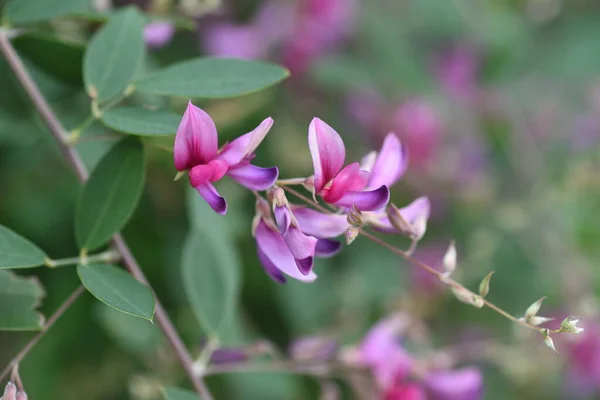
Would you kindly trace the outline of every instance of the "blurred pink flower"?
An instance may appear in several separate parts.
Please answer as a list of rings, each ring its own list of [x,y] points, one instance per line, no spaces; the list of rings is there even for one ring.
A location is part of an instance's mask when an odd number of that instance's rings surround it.
[[[600,393],[600,324],[587,322],[583,333],[576,337],[574,342],[570,343],[568,347],[568,385],[570,390],[581,395],[588,395],[592,393]]]
[[[251,132],[241,136],[219,149],[217,131],[213,120],[206,112],[195,106],[190,101],[177,130],[174,146],[174,160],[175,168],[181,172],[189,170],[190,183],[217,213],[224,215],[227,210],[227,204],[224,198],[220,196],[212,183],[227,175],[242,185],[252,190],[264,190],[272,186],[278,176],[278,167],[264,168],[255,166],[249,163],[254,156],[254,152],[269,131],[273,123],[272,118],[267,118],[256,128]]]
[[[423,384],[429,394],[428,399],[435,400],[476,400],[482,398],[483,390],[483,376],[479,369],[472,367],[467,367],[458,370],[450,371],[442,371],[430,372],[423,381]]]
[[[147,46],[151,48],[155,49],[163,47],[169,43],[172,39],[175,33],[175,28],[173,24],[169,22],[163,21],[155,21],[157,22],[152,22],[146,25],[143,32],[144,36],[144,40]]]
[[[479,58],[473,46],[468,44],[463,43],[451,48],[439,57],[436,64],[436,71],[438,78],[449,95],[454,98],[460,100],[473,100],[477,90],[477,74],[479,66]]]
[[[245,25],[237,25],[226,23],[222,23],[212,27],[205,32],[204,39],[204,45],[205,49],[209,54],[221,57],[229,57],[247,59],[256,59],[264,57],[266,54],[267,48],[259,32],[253,26]]]

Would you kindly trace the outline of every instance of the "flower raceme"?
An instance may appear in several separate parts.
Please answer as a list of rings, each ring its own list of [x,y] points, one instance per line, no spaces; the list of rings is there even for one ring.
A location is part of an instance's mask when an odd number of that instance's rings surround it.
[[[189,171],[190,183],[207,202],[214,211],[222,215],[226,214],[227,208],[226,200],[219,194],[212,184],[227,175],[243,186],[251,190],[265,190],[274,184],[278,176],[278,167],[264,168],[249,164],[254,156],[254,152],[269,131],[273,124],[273,119],[267,118],[253,131],[241,136],[219,149],[217,131],[213,120],[206,112],[195,106],[190,101],[177,130],[174,147],[174,165],[179,172]]]
[[[309,127],[308,141],[314,168],[314,193],[322,197],[325,202],[341,207],[350,208],[354,206],[362,211],[369,211],[381,209],[388,203],[390,195],[388,186],[382,185],[372,190],[366,190],[368,185],[370,189],[375,184],[369,185],[372,178],[369,172],[361,168],[357,161],[344,167],[345,157],[345,146],[339,134],[330,126],[318,118],[314,118]],[[383,164],[380,169],[385,170]],[[376,178],[375,183],[379,183]]]

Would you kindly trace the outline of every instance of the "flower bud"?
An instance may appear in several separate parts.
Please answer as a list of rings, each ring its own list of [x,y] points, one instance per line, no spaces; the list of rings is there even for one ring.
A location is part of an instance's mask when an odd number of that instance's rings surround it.
[[[269,195],[271,200],[273,204],[273,208],[278,207],[286,207],[288,206],[288,202],[286,197],[285,192],[281,187],[275,187],[269,191]]]
[[[455,271],[457,263],[457,253],[454,240],[453,242],[452,240],[443,258],[443,262],[444,272],[446,276],[449,276]]]
[[[351,226],[346,230],[344,234],[346,241],[347,245],[349,245],[358,237],[359,233],[359,229],[353,226]]]
[[[11,382],[9,381],[6,386],[5,389],[4,394],[2,398],[4,400],[16,400],[17,389],[15,385]]]
[[[550,335],[550,333],[548,329],[543,329],[541,332],[544,338],[544,342],[546,345],[546,346],[550,348],[557,353],[558,353],[554,345],[553,340]]]
[[[495,271],[491,271],[493,272],[488,273],[482,280],[479,286],[479,292],[480,296],[485,297],[489,292],[489,290],[491,278]]]
[[[361,211],[354,205],[353,205],[352,209],[348,212],[347,217],[347,221],[351,226],[356,227],[361,227],[364,223],[363,219],[363,215]]]
[[[303,337],[296,340],[292,343],[289,349],[289,352],[292,359],[304,361],[314,360],[323,361],[328,360],[334,357],[338,350],[338,344],[335,340],[327,338],[314,336]]]
[[[541,307],[542,303],[546,297],[542,297],[528,307],[525,313],[525,319],[528,320],[537,315],[537,314]]]
[[[414,232],[413,231],[413,227],[405,220],[397,206],[391,203],[387,207],[387,215],[389,220],[393,227],[399,231],[402,234],[406,236],[413,236]]]
[[[570,316],[569,315],[561,324],[561,332],[567,332],[572,333],[579,334],[584,331],[584,329],[579,327],[577,327],[577,323],[581,320],[579,319],[574,319],[574,317]]]
[[[532,325],[537,326],[554,320],[556,318],[551,318],[539,316],[535,316],[527,319],[523,318],[519,318],[520,321],[524,321]]]
[[[456,298],[461,302],[475,306],[477,308],[482,308],[484,305],[484,301],[482,297],[475,294],[471,292],[463,287],[456,287],[452,286],[452,291]]]
[[[413,227],[413,237],[416,241],[420,241],[422,239],[426,232],[427,226],[427,216],[425,215],[419,215],[415,221]]]

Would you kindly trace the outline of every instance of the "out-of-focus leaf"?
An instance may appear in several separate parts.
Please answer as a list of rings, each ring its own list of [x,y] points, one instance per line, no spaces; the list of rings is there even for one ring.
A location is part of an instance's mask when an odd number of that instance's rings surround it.
[[[102,114],[101,121],[109,128],[125,133],[136,135],[166,135],[175,134],[181,118],[181,116],[166,110],[161,110],[153,111],[137,107],[125,107],[110,109]]]
[[[21,35],[13,39],[13,43],[18,52],[23,56],[27,58],[38,67],[63,82],[80,87],[83,83],[82,72],[82,64],[85,47],[81,44],[66,42],[46,33],[30,32]]]
[[[361,59],[347,55],[332,55],[332,56],[318,60],[311,69],[311,75],[319,84],[334,89],[349,90],[369,89],[373,86],[374,82],[372,74],[372,66],[364,64]]]
[[[215,334],[224,342],[230,341],[238,332],[232,332],[235,321],[232,320],[237,316],[236,308],[238,304],[240,287],[240,262],[237,250],[231,241],[231,236],[227,233],[226,222],[222,217],[214,212],[194,191],[190,190],[188,196],[189,211],[191,215],[192,229],[188,235],[184,249],[182,273],[185,291],[193,310],[202,326],[209,334]]]
[[[102,159],[92,173],[81,194],[77,208],[75,222],[75,233],[79,248],[94,249],[104,244],[125,225],[137,205],[143,186],[145,174],[145,161],[143,145],[136,138],[127,138],[115,145]]]
[[[137,82],[136,86],[140,91],[157,94],[201,98],[226,98],[240,96],[255,92],[271,86],[285,79],[290,74],[286,69],[277,65],[262,62],[233,59],[206,57],[184,61],[155,72]]]
[[[226,377],[227,386],[230,394],[228,398],[235,399],[240,399],[245,398],[250,394],[252,399],[269,400],[292,400],[302,398],[307,398],[305,393],[303,395],[303,388],[295,377],[288,374],[280,373],[256,373],[252,374],[242,374],[230,375]]]
[[[0,331],[24,330],[38,330],[42,328],[45,320],[41,314],[35,311],[45,294],[43,289],[37,280],[33,278],[23,278],[16,275],[9,271],[4,271],[0,270]]]
[[[47,20],[54,18],[79,12],[83,12],[90,9],[90,0],[45,0],[41,1],[37,0],[10,0],[5,7],[5,18],[12,24],[20,24],[37,22]]]
[[[99,303],[97,303],[97,307],[94,311],[101,324],[110,336],[119,344],[124,348],[132,351],[142,353],[156,349],[158,345],[162,342],[162,336],[157,325],[153,324],[149,324],[144,320],[137,318],[131,318],[130,316]]]
[[[178,388],[170,387],[165,387],[162,391],[164,400],[200,400],[200,397],[196,393],[186,390]]]
[[[83,66],[83,74],[86,90],[92,97],[96,96],[100,102],[105,101],[123,92],[131,82],[143,59],[145,50],[143,36],[144,17],[134,8],[130,7],[122,11],[113,14],[109,20],[94,36],[91,40],[84,55]]]
[[[0,269],[32,268],[43,265],[46,258],[46,254],[34,244],[28,240],[0,224]]]
[[[93,265],[78,265],[77,270],[78,274],[82,283],[92,295],[107,305],[123,313],[142,318],[151,321],[153,317],[155,308],[155,300],[149,288],[136,280],[127,272],[117,267],[110,265],[97,264]]]

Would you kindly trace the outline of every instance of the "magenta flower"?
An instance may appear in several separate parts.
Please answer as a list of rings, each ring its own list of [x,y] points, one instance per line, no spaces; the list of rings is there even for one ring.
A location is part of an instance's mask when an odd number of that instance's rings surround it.
[[[259,31],[250,25],[238,25],[223,23],[211,27],[205,31],[204,37],[204,48],[209,54],[221,57],[230,57],[246,59],[256,59],[264,57],[268,48],[262,39]]]
[[[219,151],[217,131],[214,122],[208,114],[201,109],[193,105],[190,101],[177,130],[174,147],[174,160],[175,168],[180,172],[189,170],[190,183],[217,213],[224,215],[227,210],[227,202],[220,195],[212,184],[227,175],[242,185],[252,190],[264,190],[272,186],[278,177],[278,167],[264,168],[255,166],[249,163],[254,156],[254,152],[269,131],[273,123],[271,118],[265,119],[257,128],[225,145]]]
[[[343,168],[345,160],[345,146],[339,134],[330,126],[318,118],[314,118],[309,127],[309,145],[314,167],[314,191],[328,203],[343,207],[350,208],[354,206],[361,210],[367,211],[380,209],[386,205],[390,196],[388,187],[383,185],[374,190],[363,191],[371,178],[369,172],[361,170],[358,161],[350,164]]]
[[[371,189],[377,188],[383,185],[390,187],[397,183],[406,171],[408,163],[408,153],[406,148],[400,141],[395,133],[389,132],[385,138],[381,150],[378,152],[374,151],[370,153],[361,160],[361,168],[370,173],[366,188]]]
[[[147,24],[144,28],[143,34],[144,36],[144,40],[147,46],[151,48],[156,49],[163,47],[169,43],[172,39],[175,33],[175,28],[172,23],[164,21],[157,21]]]
[[[568,348],[569,350],[568,375],[568,385],[573,393],[577,393],[583,396],[588,396],[594,393],[600,393],[600,325],[593,322],[586,323],[585,331],[580,335],[576,339]]]
[[[402,383],[396,385],[390,390],[385,394],[385,400],[427,400],[426,394],[423,388],[417,384],[413,383]]]
[[[424,379],[423,384],[432,400],[476,400],[482,398],[483,388],[483,376],[479,369],[472,367],[466,367],[461,369],[453,371],[442,371],[430,372]]]

